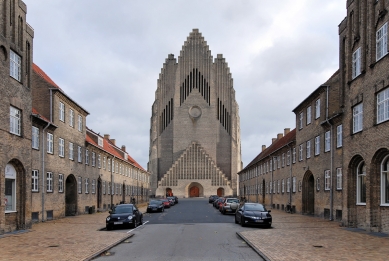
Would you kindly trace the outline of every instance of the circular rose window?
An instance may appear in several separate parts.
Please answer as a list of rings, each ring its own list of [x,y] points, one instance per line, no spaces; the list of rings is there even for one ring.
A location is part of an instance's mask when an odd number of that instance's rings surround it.
[[[200,107],[196,106],[192,106],[189,110],[189,115],[193,118],[199,118],[201,116],[202,112]]]

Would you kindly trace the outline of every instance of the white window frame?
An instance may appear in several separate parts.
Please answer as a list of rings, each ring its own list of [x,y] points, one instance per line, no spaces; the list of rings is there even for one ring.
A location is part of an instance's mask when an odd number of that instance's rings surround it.
[[[78,194],[81,194],[82,192],[82,177],[79,176],[78,179]]]
[[[285,153],[283,153],[282,156],[282,167],[285,167]]]
[[[13,165],[8,163],[7,165],[6,163],[5,174],[5,195],[3,194],[6,197],[4,198],[5,204],[5,213],[7,213],[16,212],[17,208],[17,198],[18,194],[16,192],[17,185],[17,181],[16,170]],[[6,193],[11,189],[11,191],[10,195]],[[7,183],[11,185],[9,188],[7,185]]]
[[[47,172],[46,179],[46,192],[53,192],[53,173],[51,172]]]
[[[293,147],[292,159],[292,163],[296,163],[296,149],[297,148]]]
[[[331,150],[331,131],[327,131],[326,133],[325,131],[325,152],[327,152]]]
[[[299,129],[302,129],[303,127],[303,112],[300,112],[299,115]]]
[[[300,144],[299,147],[299,161],[302,161],[303,159],[303,144]]]
[[[58,192],[60,192],[60,193],[64,191],[64,176],[63,174],[59,174],[58,179]]]
[[[12,50],[10,50],[10,76],[20,82],[21,80],[21,57]]]
[[[47,133],[47,153],[53,154],[53,134],[49,133]]]
[[[376,31],[376,61],[378,61],[388,53],[387,44],[387,23],[386,23]]]
[[[307,113],[306,111],[307,117],[306,115],[307,120],[306,118],[306,123],[308,126],[311,122],[311,106],[308,106],[307,109]]]
[[[103,157],[103,168],[105,171],[106,167],[106,157]]]
[[[82,132],[83,130],[83,119],[81,115],[78,115],[78,131]]]
[[[21,134],[21,110],[18,109],[12,106],[10,106],[10,133],[20,136]]]
[[[64,149],[65,143],[64,139],[60,138],[59,137],[59,142],[58,153],[59,157],[64,157],[65,151],[65,147]]]
[[[75,110],[71,109],[69,111],[69,126],[74,127],[74,111]]]
[[[280,180],[277,180],[277,192],[279,195],[280,191]]]
[[[63,122],[65,121],[65,107],[64,103],[60,102],[59,103],[59,120]]]
[[[35,149],[39,149],[39,128],[38,128],[34,126],[32,126],[32,148]]]
[[[85,164],[88,165],[89,165],[89,151],[90,150],[86,149],[85,154]]]
[[[74,160],[74,144],[71,142],[69,142],[69,158],[70,160]]]
[[[367,192],[366,191],[367,187],[366,182],[366,165],[364,161],[362,161],[358,164],[357,169],[357,181],[356,194],[357,205],[366,205],[366,196]],[[364,189],[364,195],[361,194],[363,194],[362,192]]]
[[[336,169],[337,171],[337,190],[342,190],[342,183],[343,185],[342,178],[342,168],[338,168]]]
[[[106,181],[102,181],[102,194],[105,195],[106,193]]]
[[[330,190],[330,185],[331,179],[330,170],[325,170],[324,174],[325,178],[324,177],[325,186],[325,190],[328,191]]]
[[[385,121],[389,120],[389,88],[386,89],[382,91],[377,94],[377,124],[381,123]]]
[[[292,177],[292,192],[295,193],[296,191],[296,177]]]
[[[85,194],[89,194],[89,178],[85,178],[84,182],[85,181],[85,183],[84,183],[85,185]]]
[[[288,194],[290,191],[290,181],[291,183],[290,178],[287,178],[286,186],[287,192]]]
[[[381,206],[389,206],[389,155],[385,157],[381,163],[381,186]]]
[[[39,192],[39,170],[32,170],[32,192]]]
[[[95,194],[96,188],[96,181],[94,178],[92,181],[91,193],[94,194]]]
[[[78,146],[78,162],[81,163],[82,163],[82,147],[80,146]]]
[[[352,79],[354,79],[361,74],[361,48],[359,48],[353,53],[352,58]]]
[[[342,128],[342,124],[341,124],[337,126],[337,148],[338,148],[342,147],[343,143],[342,138],[342,132],[343,132]]]
[[[103,138],[102,137],[98,137],[98,145],[101,147],[103,147]]]
[[[306,158],[310,158],[311,156],[311,142],[309,139],[306,143]]]
[[[285,191],[285,181],[283,178],[282,181],[281,192],[284,193]]]
[[[320,191],[320,178],[317,178],[316,183],[316,190],[319,191]]]
[[[359,104],[354,106],[353,109],[353,133],[355,133],[359,132],[363,130],[363,103],[361,103]]]
[[[316,100],[315,103],[315,119],[318,119],[320,116],[320,108],[321,110],[320,105],[320,98]]]
[[[291,163],[291,154],[290,156],[291,152],[289,149],[287,152],[287,163],[286,161],[287,165],[288,167]]]
[[[316,136],[315,139],[315,156],[320,155],[320,136]]]
[[[92,166],[95,167],[96,159],[96,157],[95,154],[96,156],[95,152],[92,152]]]

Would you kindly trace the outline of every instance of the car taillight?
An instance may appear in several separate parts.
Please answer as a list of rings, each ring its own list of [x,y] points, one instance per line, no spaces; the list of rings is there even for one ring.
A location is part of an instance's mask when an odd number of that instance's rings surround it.
[[[224,203],[224,207],[225,206],[228,204]]]

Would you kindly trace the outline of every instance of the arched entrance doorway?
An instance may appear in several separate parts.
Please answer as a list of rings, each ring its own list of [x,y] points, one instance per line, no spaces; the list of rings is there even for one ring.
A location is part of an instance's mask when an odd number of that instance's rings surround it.
[[[303,180],[302,191],[302,213],[310,215],[314,215],[314,201],[315,203],[314,194],[314,179],[313,174],[309,171],[307,171],[304,176]]]
[[[204,196],[204,192],[203,187],[200,183],[196,182],[195,182],[188,184],[187,189],[188,197],[200,197]]]
[[[75,176],[71,174],[67,177],[66,182],[65,189],[66,193],[65,198],[65,206],[66,204],[65,211],[65,215],[68,216],[73,216],[77,214],[77,184]]]
[[[218,188],[217,191],[217,195],[220,197],[224,196],[224,188]]]
[[[173,196],[173,193],[171,188],[166,188],[166,193],[165,193],[167,197],[169,196]]]
[[[99,210],[101,208],[102,200],[102,182],[100,178],[99,178],[97,182],[97,209]]]

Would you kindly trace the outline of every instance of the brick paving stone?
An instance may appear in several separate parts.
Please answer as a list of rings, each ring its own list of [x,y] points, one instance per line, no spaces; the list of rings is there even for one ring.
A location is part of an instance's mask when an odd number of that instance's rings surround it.
[[[318,218],[296,214],[290,214],[277,210],[272,210],[273,222],[273,228],[269,229],[262,229],[246,231],[237,233],[258,252],[264,255],[266,259],[275,261],[282,260],[376,260],[389,260],[389,237],[378,237],[367,233],[353,232],[340,226],[339,222],[326,220]]]

